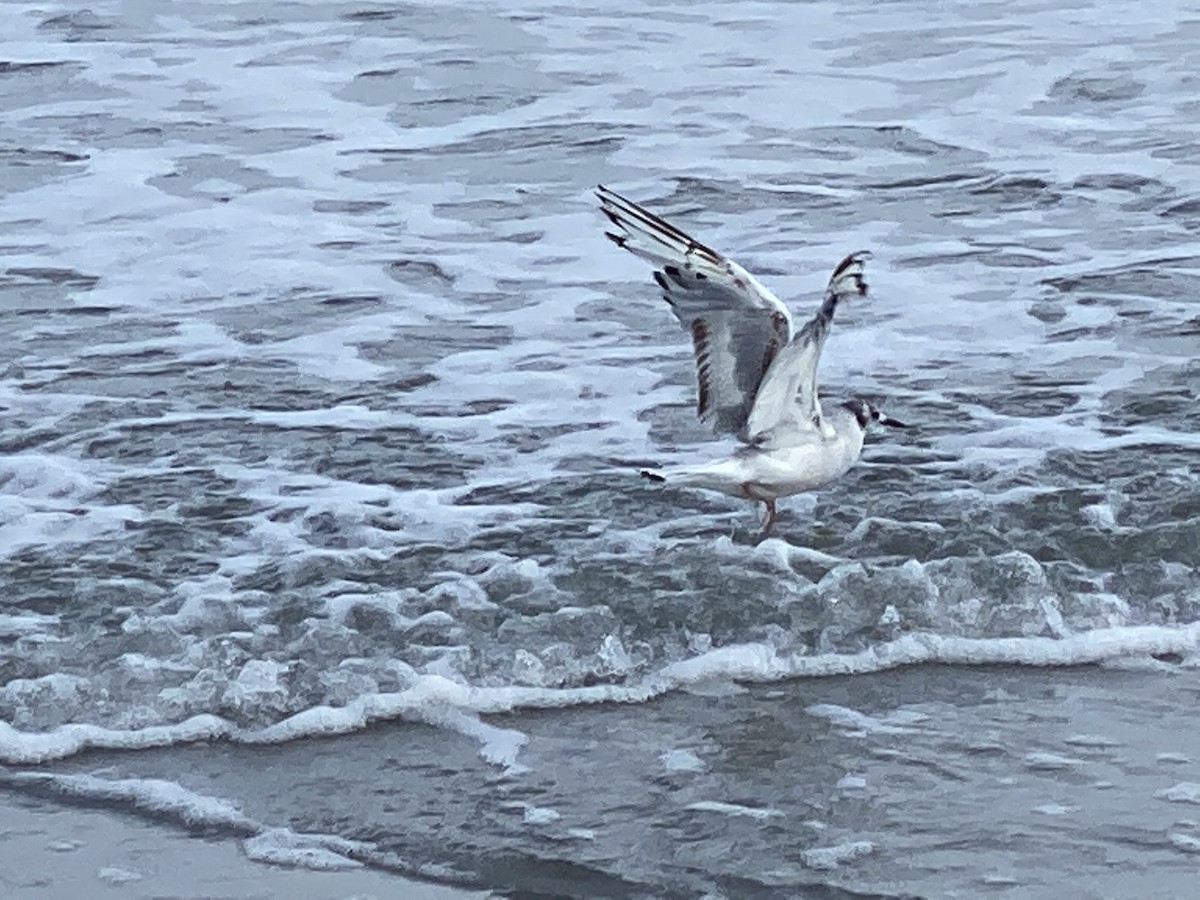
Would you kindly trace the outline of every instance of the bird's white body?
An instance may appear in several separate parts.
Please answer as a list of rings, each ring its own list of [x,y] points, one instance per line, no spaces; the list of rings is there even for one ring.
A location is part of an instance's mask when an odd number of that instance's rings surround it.
[[[653,276],[671,310],[692,338],[698,381],[698,415],[718,432],[736,435],[744,444],[731,457],[711,463],[642,471],[643,476],[655,481],[712,490],[765,504],[764,534],[775,520],[775,499],[818,488],[846,472],[860,456],[866,431],[872,422],[901,426],[864,401],[850,401],[826,415],[818,398],[817,367],[838,303],[868,293],[863,274],[866,252],[850,254],[836,266],[817,312],[797,332],[788,308],[744,268],[630,200],[600,186],[601,210],[620,231],[607,233],[612,242],[657,266]]]
[[[811,432],[802,439],[776,447],[746,446],[738,449],[731,457],[704,464],[669,467],[657,470],[654,474],[669,484],[707,489],[736,497],[761,501],[773,500],[813,490],[839,477],[851,468],[861,455],[865,432],[853,414],[840,409],[825,416],[826,433]]]

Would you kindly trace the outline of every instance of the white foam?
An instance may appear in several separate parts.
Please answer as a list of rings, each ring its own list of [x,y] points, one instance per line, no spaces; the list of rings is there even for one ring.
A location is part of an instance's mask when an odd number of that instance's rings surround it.
[[[84,544],[125,528],[126,523],[143,519],[141,511],[129,505],[99,505],[88,502],[105,487],[113,471],[99,463],[81,461],[49,453],[26,452],[0,458],[0,558],[28,547],[43,545]]]
[[[1033,808],[1033,811],[1040,814],[1050,816],[1064,816],[1078,811],[1080,807],[1066,805],[1055,803],[1048,803]]]
[[[10,613],[0,614],[0,638],[7,638],[43,634],[60,623],[60,616],[26,612],[21,613]]]
[[[1164,764],[1170,764],[1174,765],[1179,764],[1184,765],[1192,763],[1191,757],[1185,754],[1176,752],[1164,752],[1156,754],[1155,758],[1157,763]]]
[[[457,728],[479,740],[484,757],[500,766],[514,766],[525,735],[485,724],[477,716],[523,709],[559,708],[600,703],[638,703],[694,685],[733,680],[767,682],[798,678],[872,673],[915,664],[1067,666],[1090,664],[1130,656],[1193,653],[1200,647],[1200,623],[1184,626],[1130,626],[1072,634],[1061,638],[1029,637],[978,639],[914,633],[855,654],[782,654],[768,644],[742,644],[719,648],[663,667],[660,671],[630,684],[567,688],[510,685],[492,687],[472,686],[435,674],[414,675],[412,684],[401,691],[362,695],[342,706],[315,706],[263,728],[241,728],[217,715],[197,715],[179,723],[124,730],[77,723],[42,732],[23,732],[0,720],[0,763],[37,763],[67,757],[89,748],[132,749],[223,738],[244,743],[271,743],[358,731],[375,721],[404,718]],[[815,714],[835,718],[847,728],[902,733],[920,723],[920,714],[896,714],[876,720],[845,708],[817,705]],[[1033,765],[1051,762],[1048,758],[1027,760]]]
[[[270,660],[252,659],[244,664],[238,674],[228,685],[222,695],[222,704],[235,708],[249,707],[257,711],[266,710],[284,711],[289,699],[289,691],[283,680],[291,666]]]
[[[1200,837],[1195,835],[1182,832],[1173,831],[1168,834],[1168,839],[1172,845],[1176,849],[1182,852],[1192,854],[1200,854]]]
[[[838,790],[847,791],[853,791],[857,792],[866,790],[868,786],[868,782],[865,776],[849,773],[839,778],[835,785]]]
[[[105,883],[115,887],[140,881],[144,877],[141,873],[131,869],[120,867],[109,866],[100,868],[97,872],[97,877]]]
[[[257,834],[243,841],[243,848],[248,858],[257,861],[278,865],[324,871],[361,868],[364,864],[348,855],[369,846],[328,835],[299,834],[286,828],[265,828]]]
[[[528,740],[527,735],[514,729],[502,728],[485,723],[475,715],[459,710],[445,710],[436,714],[430,713],[426,721],[444,726],[478,740],[480,745],[480,754],[488,763],[512,769],[517,766],[517,757],[521,748]]]
[[[1120,742],[1103,735],[1093,734],[1073,734],[1063,739],[1063,742],[1069,745],[1095,749],[1106,749],[1115,748],[1121,746]]]
[[[128,730],[114,729],[81,723],[65,725],[46,732],[19,732],[5,721],[0,721],[0,761],[11,764],[35,764],[68,757],[90,748],[107,749],[140,749],[228,737],[236,730],[230,723],[214,715],[199,715],[180,723]]]
[[[802,851],[800,855],[802,863],[807,868],[826,871],[836,869],[847,863],[873,853],[876,848],[871,841],[853,841],[831,846],[815,848]]]
[[[1111,530],[1116,528],[1117,521],[1116,514],[1112,504],[1107,502],[1102,502],[1081,507],[1080,512],[1086,522],[1098,527]]]
[[[865,734],[869,733],[898,735],[915,733],[916,729],[909,726],[929,718],[920,714],[906,715],[894,713],[881,717],[874,717],[852,709],[832,704],[816,704],[807,708],[806,712],[814,716],[827,719],[833,724],[853,732]]]
[[[294,832],[290,829],[267,826],[247,816],[228,800],[200,794],[174,782],[158,779],[107,779],[92,775],[73,775],[36,772],[0,773],[0,783],[16,789],[48,789],[73,798],[116,804],[141,813],[171,820],[188,827],[207,827],[247,835],[243,848],[250,859],[275,864],[319,870],[357,868],[363,865],[355,856],[374,852],[373,844],[348,840],[332,835]],[[138,880],[140,874],[113,869],[110,877],[99,877],[114,884]],[[79,844],[72,842],[65,850],[75,850]]]
[[[7,776],[7,780],[17,787],[35,785],[49,787],[64,795],[89,799],[121,802],[143,812],[167,815],[188,826],[218,826],[240,831],[258,831],[259,826],[228,801],[198,794],[174,782],[156,779],[123,779],[111,780],[89,775],[65,775],[30,772],[16,772]]]
[[[550,824],[557,821],[562,818],[561,813],[554,809],[529,805],[524,808],[523,813],[523,820],[525,824],[534,825],[543,825]]]
[[[1021,880],[1015,877],[1001,874],[986,874],[979,878],[981,883],[988,886],[1005,887],[1017,887],[1022,884]]]
[[[769,807],[751,807],[743,805],[718,801],[698,801],[689,804],[683,808],[689,810],[703,812],[708,812],[737,817],[745,817],[760,820],[784,816],[782,811]]]
[[[1155,793],[1155,797],[1169,802],[1193,804],[1200,804],[1200,784],[1191,782],[1181,782],[1171,787],[1160,790]]]
[[[21,678],[13,679],[0,688],[0,702],[17,710],[28,710],[32,708],[51,711],[63,721],[78,715],[88,696],[89,680],[80,676],[61,673],[54,673],[36,678],[29,679]]]
[[[64,457],[35,453],[23,453],[5,457],[0,464],[0,483],[3,487],[4,493],[18,495],[31,499],[50,500],[85,497],[99,489],[100,485],[84,463]]]
[[[1025,755],[1025,767],[1033,771],[1056,771],[1073,769],[1083,765],[1085,761],[1076,758],[1048,752],[1032,752]]]
[[[665,751],[659,755],[665,769],[672,772],[700,772],[706,769],[705,764],[694,751],[684,748],[678,748]]]

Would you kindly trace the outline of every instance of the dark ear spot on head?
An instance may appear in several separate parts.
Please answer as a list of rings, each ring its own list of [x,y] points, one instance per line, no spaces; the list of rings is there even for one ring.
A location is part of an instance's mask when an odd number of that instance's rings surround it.
[[[868,404],[864,401],[857,399],[853,399],[843,403],[842,406],[853,414],[861,428],[865,429],[873,418],[877,417],[878,413]]]

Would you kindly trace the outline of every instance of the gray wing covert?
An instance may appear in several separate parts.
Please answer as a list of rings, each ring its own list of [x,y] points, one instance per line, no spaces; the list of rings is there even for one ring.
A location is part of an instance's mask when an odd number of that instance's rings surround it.
[[[657,266],[653,277],[680,323],[691,336],[697,371],[699,417],[720,433],[743,433],[765,374],[778,354],[792,339],[792,318],[786,307],[745,269],[644,208],[601,186],[597,192],[603,212],[620,231],[606,233],[613,242]]]

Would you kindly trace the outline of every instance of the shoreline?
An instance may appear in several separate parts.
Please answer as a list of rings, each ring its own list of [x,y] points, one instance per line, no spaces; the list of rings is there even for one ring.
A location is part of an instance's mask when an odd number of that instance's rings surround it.
[[[489,893],[418,881],[368,867],[328,871],[277,866],[250,860],[242,851],[239,838],[196,837],[125,813],[65,805],[35,796],[0,790],[0,895],[15,900],[70,900],[81,897],[138,900],[167,897],[173,900],[235,900],[271,900],[287,898],[298,900],[381,900],[402,895],[407,900],[487,900]]]

